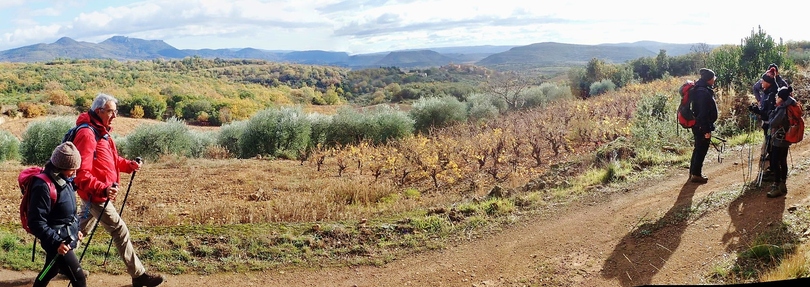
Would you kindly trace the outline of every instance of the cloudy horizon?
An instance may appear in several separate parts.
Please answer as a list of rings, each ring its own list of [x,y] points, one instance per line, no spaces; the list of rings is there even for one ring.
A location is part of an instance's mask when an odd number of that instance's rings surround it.
[[[162,40],[178,49],[254,48],[268,50],[312,50],[339,51],[355,54],[398,50],[460,46],[503,45],[515,46],[543,42],[578,44],[624,43],[646,41],[680,44],[706,43],[711,45],[736,44],[760,27],[777,40],[793,41],[810,40],[810,32],[804,31],[800,9],[790,9],[791,1],[778,2],[784,12],[774,19],[755,15],[761,2],[726,4],[714,2],[700,3],[702,9],[687,8],[678,3],[651,5],[646,1],[632,0],[604,1],[545,1],[501,0],[497,1],[359,0],[314,0],[292,1],[270,0],[151,0],[131,1],[43,0],[1,0],[0,8],[0,51],[42,43],[52,43],[63,37],[86,42],[98,43],[113,36],[122,36],[151,40]]]

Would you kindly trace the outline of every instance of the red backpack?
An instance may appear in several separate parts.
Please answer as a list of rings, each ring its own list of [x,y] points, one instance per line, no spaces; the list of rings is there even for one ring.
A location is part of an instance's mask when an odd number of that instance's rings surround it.
[[[796,104],[790,105],[786,108],[786,111],[790,126],[785,135],[785,141],[791,143],[797,143],[802,141],[803,139],[805,124],[804,126],[803,113],[802,106],[797,102]]]
[[[679,106],[677,110],[677,119],[679,124],[684,128],[692,128],[696,123],[696,119],[691,109],[691,100],[689,94],[694,88],[696,82],[688,80],[680,87],[679,92],[682,98]]]
[[[23,228],[30,234],[32,233],[28,224],[28,212],[30,197],[30,188],[35,177],[39,178],[45,182],[48,186],[50,191],[50,196],[52,205],[56,203],[57,199],[57,193],[55,185],[51,179],[44,173],[42,173],[43,168],[34,166],[26,168],[21,171],[18,177],[18,182],[22,195],[22,199],[19,207],[20,217],[20,222]],[[36,238],[34,239],[32,251],[32,263],[34,260]]]

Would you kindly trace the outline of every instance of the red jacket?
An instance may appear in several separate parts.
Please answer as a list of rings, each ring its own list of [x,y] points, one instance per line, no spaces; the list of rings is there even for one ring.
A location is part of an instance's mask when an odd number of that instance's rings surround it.
[[[119,156],[114,141],[109,134],[111,127],[104,125],[99,117],[94,112],[86,112],[79,115],[76,122],[77,126],[87,122],[103,137],[96,141],[96,136],[93,130],[89,128],[79,129],[73,141],[79,152],[82,160],[74,181],[78,188],[77,192],[83,201],[102,202],[107,201],[106,189],[114,183],[120,182],[120,172],[131,173],[133,169],[131,161]]]

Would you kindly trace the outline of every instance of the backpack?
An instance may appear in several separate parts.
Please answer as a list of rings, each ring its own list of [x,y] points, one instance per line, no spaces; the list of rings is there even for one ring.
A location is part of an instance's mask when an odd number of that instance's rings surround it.
[[[785,141],[789,143],[797,143],[802,141],[803,139],[805,124],[804,126],[803,113],[802,107],[799,103],[795,103],[797,104],[790,105],[786,108],[786,112],[790,125],[790,126],[785,135]]]
[[[691,104],[692,102],[689,96],[689,92],[693,91],[695,86],[695,81],[688,80],[680,87],[679,92],[682,98],[679,106],[677,110],[677,119],[679,124],[684,128],[692,128],[696,123],[696,119],[691,109]]]
[[[57,193],[55,185],[51,179],[43,172],[43,168],[37,166],[33,167],[29,167],[22,170],[18,176],[18,182],[22,195],[22,199],[19,206],[20,218],[20,223],[27,233],[32,234],[29,226],[28,225],[28,212],[30,197],[31,196],[29,191],[35,177],[39,178],[47,184],[50,191],[51,205],[55,204],[57,200]],[[35,238],[33,243],[32,252],[32,262],[34,261],[36,238]]]
[[[96,142],[103,138],[107,139],[108,135],[101,136],[100,132],[95,128],[87,123],[82,123],[82,124],[75,126],[68,130],[64,136],[63,135],[62,143],[69,141],[73,141],[74,140],[76,135],[81,128],[89,128],[93,131],[96,138]]]

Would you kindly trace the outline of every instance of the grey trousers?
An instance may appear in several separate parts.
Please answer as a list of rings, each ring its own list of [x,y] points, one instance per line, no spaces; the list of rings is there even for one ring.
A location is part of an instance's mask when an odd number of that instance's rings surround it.
[[[89,237],[97,218],[101,218],[100,224],[112,237],[114,246],[117,250],[119,256],[123,261],[126,266],[128,274],[133,278],[140,276],[145,273],[145,268],[142,264],[137,255],[130,239],[129,231],[125,223],[118,213],[112,201],[104,209],[104,203],[92,203],[88,201],[83,201],[82,210],[80,214],[80,222],[79,229],[85,234],[85,238]]]

